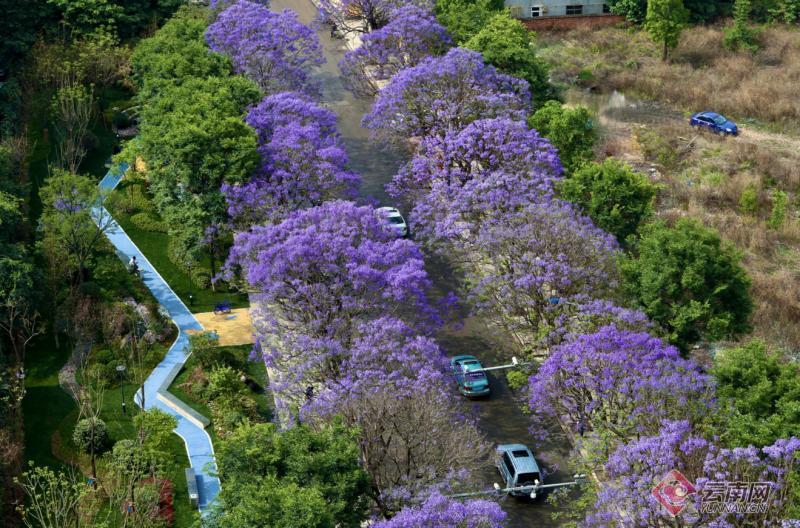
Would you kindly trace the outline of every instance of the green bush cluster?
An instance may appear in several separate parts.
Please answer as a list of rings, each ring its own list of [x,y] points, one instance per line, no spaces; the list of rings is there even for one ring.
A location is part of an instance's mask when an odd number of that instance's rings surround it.
[[[772,208],[770,216],[767,222],[767,226],[772,229],[778,229],[784,224],[786,213],[786,208],[788,200],[788,196],[786,192],[781,190],[775,189],[772,193]]]
[[[741,212],[745,214],[754,215],[758,212],[758,190],[754,185],[750,185],[742,191],[739,201],[739,207]]]
[[[108,429],[104,421],[99,418],[86,418],[77,422],[73,431],[73,443],[83,452],[88,453],[92,451],[95,453],[100,453],[107,447],[109,438],[108,433]]]
[[[167,225],[156,213],[150,212],[139,212],[134,214],[130,217],[130,221],[138,228],[146,231],[167,233]]]

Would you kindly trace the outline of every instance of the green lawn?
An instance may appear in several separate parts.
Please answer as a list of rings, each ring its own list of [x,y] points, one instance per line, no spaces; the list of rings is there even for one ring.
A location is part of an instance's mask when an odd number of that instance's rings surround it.
[[[70,345],[62,338],[61,348],[56,348],[52,335],[48,334],[36,340],[27,353],[26,366],[26,393],[23,403],[25,438],[25,460],[32,460],[39,465],[46,465],[57,469],[64,464],[53,455],[51,445],[53,434],[59,427],[63,419],[78,412],[73,399],[58,385],[58,372],[70,355]]]
[[[146,230],[140,228],[133,224],[130,219],[131,215],[126,213],[119,208],[112,205],[116,203],[112,199],[109,203],[110,212],[133,241],[170,286],[192,312],[205,312],[212,311],[215,303],[229,300],[234,308],[246,307],[250,305],[247,295],[237,291],[231,291],[224,285],[215,291],[209,288],[201,289],[193,284],[189,275],[170,260],[167,250],[170,239],[166,233]],[[121,196],[129,185],[137,185],[123,180],[114,192],[117,196]]]

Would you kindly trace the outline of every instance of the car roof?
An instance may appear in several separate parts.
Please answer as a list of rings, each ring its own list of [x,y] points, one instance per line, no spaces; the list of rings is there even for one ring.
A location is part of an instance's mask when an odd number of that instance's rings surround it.
[[[497,447],[497,451],[503,453],[507,452],[518,473],[540,472],[539,467],[532,453],[528,447],[522,444],[502,444]],[[530,456],[515,456],[512,452],[525,450]]]
[[[476,360],[477,361],[476,357],[472,355],[457,355],[459,356],[454,356],[452,359],[453,362],[460,362],[472,360]]]
[[[380,211],[388,213],[393,213],[399,215],[400,215],[400,213],[398,209],[394,207],[386,206],[378,208],[379,212]]]
[[[716,117],[725,117],[715,112],[708,111],[704,111],[697,114],[699,115],[707,117],[715,118]]]

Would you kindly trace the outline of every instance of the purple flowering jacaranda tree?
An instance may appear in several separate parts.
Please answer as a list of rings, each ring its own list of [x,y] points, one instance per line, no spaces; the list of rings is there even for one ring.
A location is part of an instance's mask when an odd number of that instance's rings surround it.
[[[432,10],[434,2],[430,0],[383,0],[317,0],[316,4],[319,8],[321,20],[335,28],[342,36],[351,33],[360,33],[365,34],[379,29],[389,23],[397,9],[406,5],[411,4]]]
[[[792,472],[796,470],[800,447],[798,438],[780,439],[771,446],[723,449],[699,435],[687,420],[676,421],[665,421],[654,435],[642,437],[620,446],[611,454],[604,468],[609,479],[600,488],[596,503],[581,525],[586,528],[598,528],[610,526],[653,528],[670,528],[677,526],[688,528],[737,528],[754,527],[777,528],[783,525],[787,508],[790,504],[793,483]],[[687,507],[675,520],[652,494],[653,488],[673,470],[678,470],[695,486],[697,493],[689,495]],[[715,502],[719,506],[734,502],[727,494],[728,486],[736,486],[745,484],[745,494],[749,493],[749,483],[767,483],[766,512],[738,513],[711,511],[702,512],[702,504]]]
[[[379,93],[370,113],[364,117],[362,125],[371,130],[376,137],[396,144],[406,144],[414,138],[457,133],[471,123],[482,118],[506,117],[516,120],[523,120],[530,106],[530,95],[527,82],[498,72],[494,67],[486,64],[479,53],[461,48],[453,48],[444,56],[426,58],[416,66],[399,71]]]
[[[697,422],[715,406],[713,381],[711,377],[701,372],[696,364],[681,357],[676,348],[646,333],[621,330],[614,326],[604,326],[594,333],[578,336],[571,341],[553,348],[548,357],[529,381],[529,405],[536,420],[543,423],[555,417],[578,432],[609,432],[614,443],[628,441],[639,436],[657,434],[662,420],[682,418]]]
[[[266,94],[287,90],[299,90],[313,93],[315,88],[309,76],[310,69],[324,62],[318,37],[314,31],[300,23],[294,11],[272,12],[267,6],[247,0],[240,0],[222,11],[206,31],[206,40],[212,50],[229,56],[237,73],[245,75],[257,83]]]
[[[473,420],[458,413],[450,392],[449,377],[445,376],[445,360],[440,349],[431,338],[417,335],[405,322],[393,317],[385,317],[359,326],[359,335],[345,352],[338,366],[338,374],[330,376],[304,408],[304,420],[340,416],[361,432],[362,440],[360,444],[364,466],[371,475],[374,489],[373,497],[384,514],[396,510],[432,485],[451,481],[468,482],[472,474],[483,466],[489,447]]]
[[[222,189],[228,203],[228,212],[234,227],[241,230],[257,224],[279,221],[295,209],[318,205],[327,200],[339,198],[352,198],[356,196],[360,178],[347,168],[348,159],[336,130],[336,116],[331,111],[317,105],[298,93],[285,92],[267,97],[249,111],[246,122],[257,131],[261,164],[251,180],[240,185],[223,185]]]
[[[371,526],[375,528],[503,528],[506,514],[497,503],[485,500],[476,500],[460,501],[448,498],[438,493],[433,493],[421,505],[406,507],[391,519],[377,522]]]
[[[276,225],[254,226],[250,231],[237,234],[227,264],[230,273],[239,267],[257,306],[255,319],[260,336],[275,336],[277,343],[261,342],[268,364],[287,370],[292,365],[302,365],[309,361],[308,354],[337,354],[340,347],[350,347],[358,324],[382,316],[391,315],[402,318],[419,331],[430,331],[440,323],[438,314],[429,304],[426,295],[431,283],[425,271],[421,252],[413,242],[397,238],[370,207],[361,207],[346,201],[329,201],[319,206],[290,213],[284,221]]]
[[[555,294],[566,302],[582,303],[594,298],[607,298],[616,288],[616,239],[592,225],[591,220],[581,215],[570,204],[555,200],[544,199],[507,214],[492,214],[481,221],[472,238],[455,238],[453,245],[457,254],[462,255],[467,278],[472,286],[470,295],[475,307],[507,329],[525,352],[540,345],[540,326],[553,326],[552,319],[561,313],[553,308],[550,300]],[[479,204],[481,197],[476,196],[475,201]]]
[[[342,72],[342,79],[353,92],[360,96],[371,97],[378,93],[380,87],[400,70],[417,65],[424,58],[443,55],[453,44],[444,27],[438,23],[435,16],[430,10],[413,5],[405,5],[394,12],[389,23],[380,29],[364,35],[360,47],[347,52],[339,65]]]

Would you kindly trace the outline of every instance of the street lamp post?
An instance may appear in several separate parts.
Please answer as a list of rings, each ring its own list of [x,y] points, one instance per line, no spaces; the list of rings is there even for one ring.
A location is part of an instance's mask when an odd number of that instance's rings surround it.
[[[122,402],[121,404],[123,415],[126,415],[126,404],[124,394],[124,376],[126,369],[125,365],[121,364],[116,367],[116,371],[120,374],[120,382],[121,398]]]
[[[497,483],[492,484],[494,489],[482,491],[447,495],[451,498],[464,498],[482,495],[497,494],[506,494],[514,492],[522,492],[530,495],[532,499],[536,498],[538,492],[542,490],[576,486],[585,482],[586,474],[575,474],[572,481],[549,484],[540,484],[538,480],[532,485],[503,488]]]

